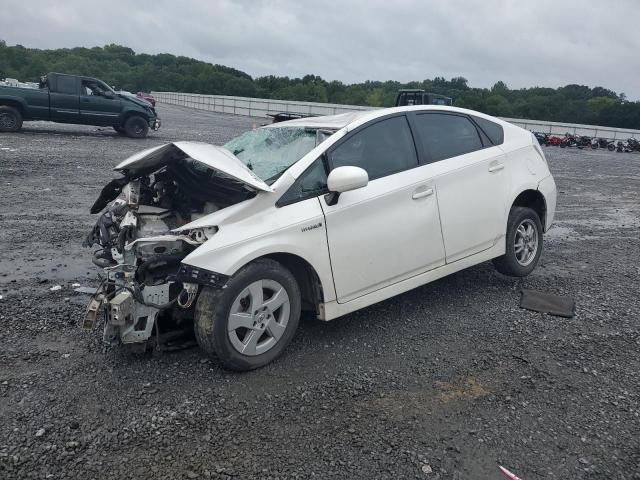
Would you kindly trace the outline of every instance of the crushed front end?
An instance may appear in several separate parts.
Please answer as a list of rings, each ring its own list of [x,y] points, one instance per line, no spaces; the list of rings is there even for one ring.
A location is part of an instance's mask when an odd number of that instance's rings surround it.
[[[186,145],[177,143],[153,149],[122,168],[116,168],[125,176],[113,180],[105,186],[90,212],[102,214],[82,245],[96,248],[93,253],[93,263],[102,268],[104,273],[103,280],[98,290],[89,303],[83,327],[91,330],[102,312],[104,319],[103,341],[109,345],[126,344],[140,344],[192,328],[194,308],[200,284],[212,285],[220,280],[181,263],[183,259],[214,235],[217,230],[215,226],[174,231],[219,210],[254,196],[256,191],[243,182],[224,173],[223,167],[216,168],[217,151],[209,149],[205,159],[200,151],[191,151]]]

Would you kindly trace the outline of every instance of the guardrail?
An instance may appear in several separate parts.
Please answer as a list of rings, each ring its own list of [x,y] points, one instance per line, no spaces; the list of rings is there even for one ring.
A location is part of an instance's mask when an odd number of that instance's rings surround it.
[[[373,110],[378,107],[372,107],[309,102],[279,100],[229,96],[170,92],[151,92],[157,102],[188,107],[201,110],[256,117],[262,117],[283,112],[307,115],[330,115],[348,112]],[[631,137],[640,139],[640,130],[625,129],[602,126],[563,123],[523,119],[504,118],[502,119],[528,130],[558,135],[563,135],[567,133],[618,140],[625,140]]]

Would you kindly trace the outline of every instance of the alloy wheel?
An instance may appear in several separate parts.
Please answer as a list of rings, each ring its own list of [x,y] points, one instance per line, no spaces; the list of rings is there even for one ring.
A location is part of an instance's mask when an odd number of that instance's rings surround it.
[[[234,348],[243,355],[252,356],[264,354],[276,345],[285,332],[290,316],[291,305],[289,297],[284,287],[277,280],[263,279],[253,282],[248,286],[237,296],[232,305],[228,316],[227,329],[229,339]]]
[[[528,266],[536,257],[538,249],[538,233],[536,224],[531,219],[525,219],[520,224],[516,230],[514,242],[514,250],[516,259],[519,264],[523,266]]]

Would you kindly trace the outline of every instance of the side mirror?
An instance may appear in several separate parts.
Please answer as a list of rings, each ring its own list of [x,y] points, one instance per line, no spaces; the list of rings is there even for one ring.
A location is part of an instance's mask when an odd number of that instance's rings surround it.
[[[104,91],[102,94],[105,98],[112,99],[114,98],[114,96],[112,92],[108,91]]]
[[[362,168],[354,166],[344,166],[333,169],[330,173],[327,179],[327,186],[330,193],[325,196],[328,205],[335,205],[341,193],[361,188],[367,186],[369,181],[367,172]]]

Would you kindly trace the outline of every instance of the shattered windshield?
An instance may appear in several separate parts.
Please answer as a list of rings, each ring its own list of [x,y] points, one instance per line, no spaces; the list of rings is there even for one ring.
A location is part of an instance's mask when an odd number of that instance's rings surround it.
[[[277,128],[263,128],[250,131],[228,142],[223,146],[238,158],[259,177],[268,183],[272,183],[288,168],[299,160],[316,146],[327,138],[325,130],[323,135],[318,135],[318,129],[299,127],[279,127]]]

